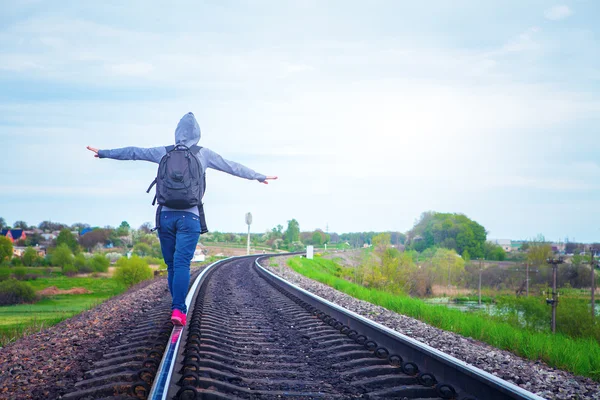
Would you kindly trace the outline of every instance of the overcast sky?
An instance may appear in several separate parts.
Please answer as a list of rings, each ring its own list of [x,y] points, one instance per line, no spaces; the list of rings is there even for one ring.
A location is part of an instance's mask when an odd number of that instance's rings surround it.
[[[153,219],[152,196],[144,192],[156,173],[155,163],[94,159],[84,146],[107,148],[130,146],[148,147],[172,144],[175,126],[184,112],[193,111],[202,129],[201,145],[265,174],[281,178],[268,186],[209,170],[205,203],[209,230],[244,232],[244,213],[253,212],[255,233],[296,218],[302,230],[329,227],[329,232],[408,230],[424,210],[463,213],[484,225],[492,238],[530,238],[540,233],[553,240],[600,241],[600,168],[598,156],[600,148],[600,3],[594,0],[556,2],[541,0],[336,1],[286,0],[140,1],[0,1],[0,215],[10,223],[21,219],[33,225],[45,220],[115,226],[125,219],[134,227]]]

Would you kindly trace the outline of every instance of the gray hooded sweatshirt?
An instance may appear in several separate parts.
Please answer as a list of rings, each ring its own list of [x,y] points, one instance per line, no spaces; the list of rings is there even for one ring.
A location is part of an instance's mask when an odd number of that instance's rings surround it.
[[[258,173],[238,163],[224,159],[218,154],[204,147],[197,153],[197,157],[202,167],[203,173],[209,168],[225,172],[235,176],[251,180],[257,180],[262,183],[266,178],[266,176]],[[166,153],[166,146],[149,148],[130,147],[108,150],[99,150],[98,153],[99,158],[108,158],[120,160],[141,160],[159,163],[162,158]],[[201,135],[200,128],[193,113],[189,112],[183,116],[179,122],[175,131],[175,144],[183,144],[189,148],[198,143]],[[184,210],[175,210],[164,206],[161,211],[187,211],[198,215],[198,211],[197,207]],[[203,185],[204,179],[200,179],[200,184]],[[201,187],[201,193],[204,193],[204,187]]]

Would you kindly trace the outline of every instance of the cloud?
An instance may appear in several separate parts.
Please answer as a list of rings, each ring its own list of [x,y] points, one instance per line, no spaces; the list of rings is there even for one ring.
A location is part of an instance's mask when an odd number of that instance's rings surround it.
[[[535,50],[539,48],[539,44],[535,40],[535,35],[540,32],[540,28],[536,27],[531,27],[503,46],[501,51],[507,53],[529,51]]]
[[[134,62],[132,63],[124,63],[112,65],[108,66],[108,69],[112,72],[119,75],[134,76],[148,76],[154,69],[153,65],[148,63],[140,62]]]
[[[544,12],[546,19],[555,21],[556,20],[561,20],[566,18],[573,14],[573,12],[568,6],[564,5],[555,5]]]

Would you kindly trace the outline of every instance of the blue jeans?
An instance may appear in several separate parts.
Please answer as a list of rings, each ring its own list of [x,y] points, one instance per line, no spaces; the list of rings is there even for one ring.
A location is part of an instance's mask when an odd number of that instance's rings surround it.
[[[190,264],[195,252],[200,234],[200,222],[198,217],[192,213],[181,211],[162,211],[160,217],[160,223],[159,236],[163,257],[168,269],[168,284],[172,299],[172,310],[177,309],[184,313],[187,313],[187,308],[185,302],[190,280]]]

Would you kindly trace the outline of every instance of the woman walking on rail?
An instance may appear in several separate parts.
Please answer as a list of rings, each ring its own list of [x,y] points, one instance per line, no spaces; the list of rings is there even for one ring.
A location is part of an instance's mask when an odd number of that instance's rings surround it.
[[[201,200],[205,190],[205,170],[211,168],[243,178],[268,184],[268,180],[275,180],[277,176],[266,176],[235,162],[227,160],[209,149],[197,146],[201,135],[200,128],[193,114],[189,112],[181,118],[175,131],[175,145],[149,148],[130,147],[108,150],[101,150],[88,146],[87,149],[95,153],[95,157],[122,160],[141,160],[159,163],[158,175],[148,190],[156,183],[156,200],[159,204],[156,216],[156,227],[160,241],[163,257],[168,268],[168,284],[172,299],[172,322],[176,325],[185,325],[187,309],[185,299],[190,279],[190,265],[201,233],[207,232]]]

